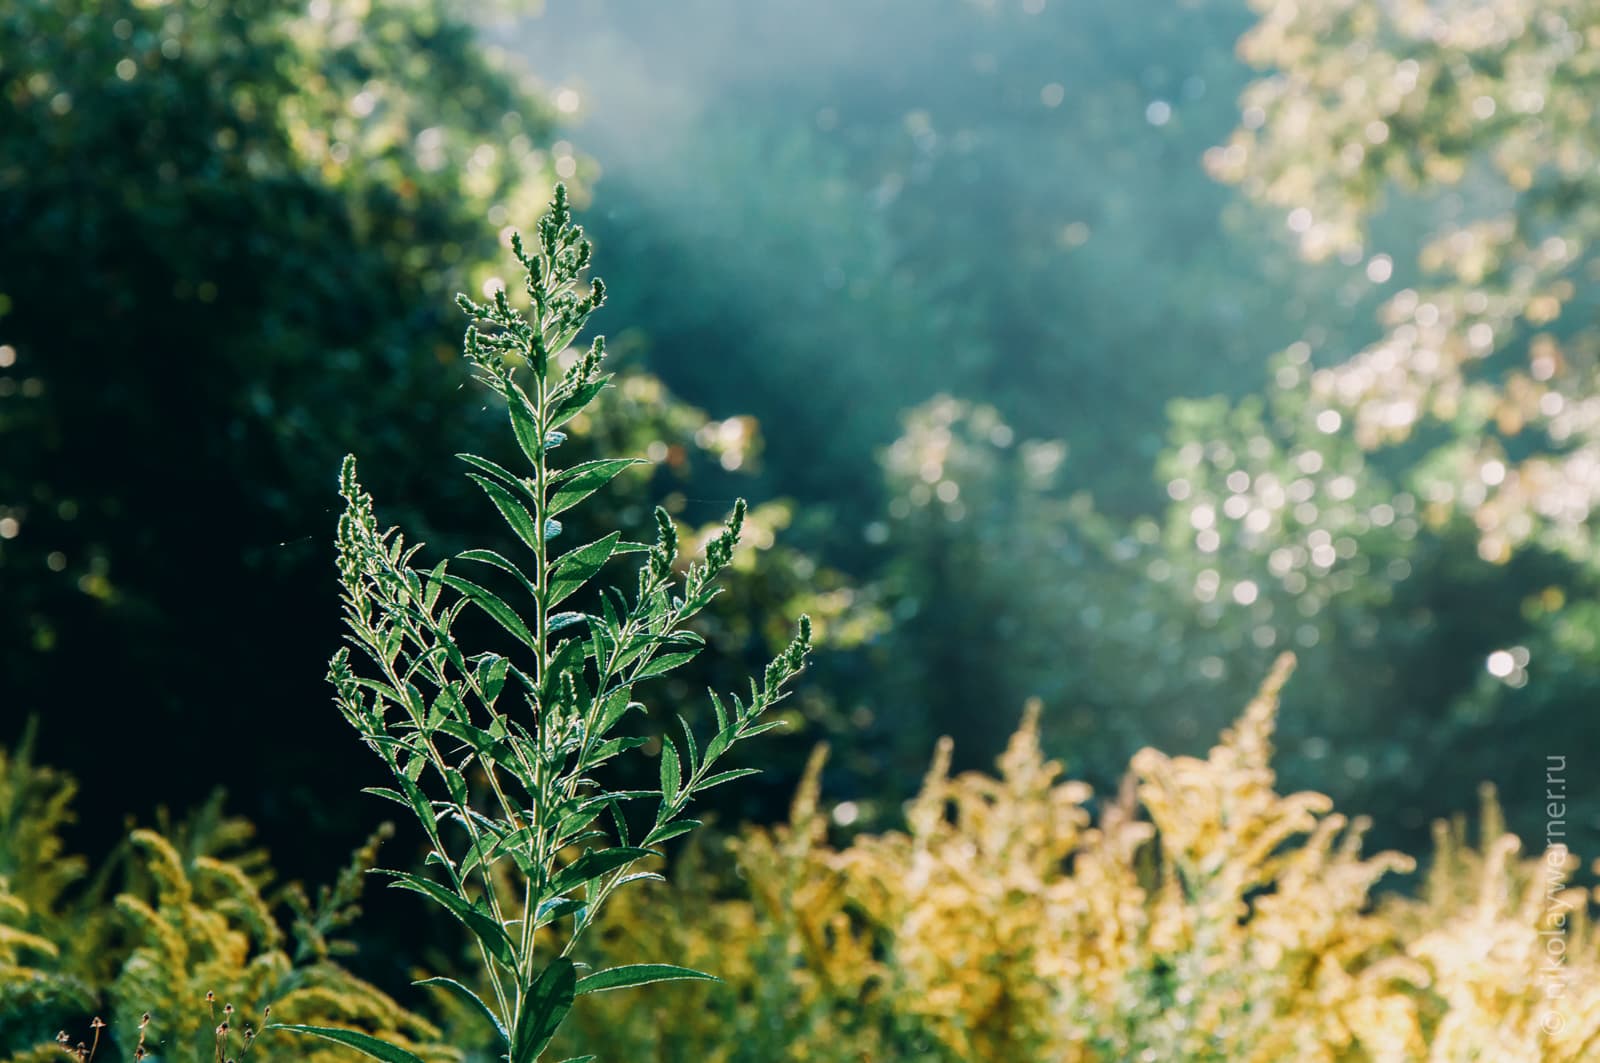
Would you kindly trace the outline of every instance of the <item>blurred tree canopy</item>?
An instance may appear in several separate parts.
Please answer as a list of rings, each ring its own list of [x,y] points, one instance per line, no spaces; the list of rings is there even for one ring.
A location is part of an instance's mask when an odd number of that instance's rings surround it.
[[[133,791],[153,772],[155,792],[174,799],[173,772],[195,779],[180,794],[224,780],[257,794],[262,805],[294,797],[294,788],[272,785],[305,760],[297,746],[335,732],[316,684],[307,682],[337,637],[326,559],[335,463],[356,442],[419,510],[437,512],[450,446],[418,447],[419,438],[468,440],[478,424],[450,365],[459,328],[448,303],[499,251],[492,220],[529,219],[552,180],[549,113],[476,45],[473,28],[426,0],[145,4],[21,0],[0,16],[0,227],[6,234],[0,281],[5,368],[0,383],[0,433],[8,459],[0,470],[0,574],[7,606],[0,621],[0,680],[9,733],[28,712],[42,713],[47,746],[74,746],[93,796]]]
[[[1174,402],[1167,448],[1155,465],[1171,502],[1148,517],[1114,521],[1086,497],[1057,501],[1041,478],[1065,453],[1037,443],[1006,459],[992,411],[936,403],[912,418],[889,463],[920,543],[934,557],[975,557],[988,593],[979,608],[946,610],[911,639],[942,639],[1069,709],[1076,751],[1096,774],[1115,750],[1148,741],[1174,749],[1220,722],[1219,706],[1244,695],[1278,648],[1296,648],[1303,668],[1286,696],[1284,771],[1293,784],[1327,787],[1361,810],[1393,814],[1410,830],[1469,802],[1479,779],[1498,779],[1518,830],[1534,835],[1544,827],[1543,758],[1592,743],[1600,647],[1589,519],[1593,450],[1584,411],[1594,406],[1593,317],[1580,283],[1592,274],[1583,187],[1596,168],[1586,66],[1567,61],[1590,35],[1593,12],[1527,6],[1266,3],[1242,53],[1270,71],[1244,92],[1240,131],[1205,155],[1212,169],[1279,209],[1305,257],[1353,266],[1342,289],[1390,293],[1378,309],[1379,337],[1363,344],[1312,326],[1268,363],[1259,395]],[[964,536],[951,531],[948,499],[1017,517]],[[1587,797],[1573,814],[1579,850],[1600,838],[1600,806]],[[928,566],[900,558],[901,585],[914,588],[921,572],[970,573],[971,565]],[[956,488],[930,493],[916,473],[949,465]],[[972,642],[998,626],[997,653],[973,653]]]
[[[1242,55],[1269,71],[1245,93],[1243,124],[1228,144],[1209,153],[1211,168],[1255,197],[1289,210],[1289,225],[1307,259],[1351,250],[1366,256],[1366,274],[1385,282],[1409,247],[1392,248],[1385,222],[1401,208],[1428,219],[1427,242],[1406,272],[1415,282],[1389,296],[1381,310],[1382,336],[1357,352],[1340,352],[1308,382],[1316,404],[1349,415],[1353,434],[1364,450],[1395,447],[1418,449],[1416,484],[1436,521],[1461,510],[1479,526],[1483,559],[1503,563],[1519,545],[1532,544],[1588,560],[1596,547],[1589,515],[1600,492],[1600,399],[1595,393],[1600,336],[1588,283],[1596,276],[1600,151],[1594,96],[1600,85],[1600,9],[1581,0],[1548,3],[1259,4],[1264,17],[1242,42]]]
[[[1385,584],[1435,630],[1432,657],[1385,669],[1409,695],[1389,710],[1433,726],[1402,733],[1407,790],[1429,786],[1409,774],[1418,763],[1457,796],[1473,775],[1501,775],[1519,830],[1541,828],[1542,758],[1592,746],[1597,736],[1592,706],[1600,688],[1593,509],[1600,486],[1600,402],[1595,377],[1600,344],[1594,304],[1600,140],[1595,120],[1600,12],[1589,3],[1346,3],[1315,5],[1256,3],[1262,18],[1241,42],[1241,54],[1264,72],[1244,93],[1240,129],[1206,158],[1213,172],[1281,210],[1304,258],[1353,257],[1386,297],[1378,313],[1381,333],[1364,347],[1302,342],[1281,358],[1264,402],[1281,423],[1291,422],[1335,477],[1354,477],[1364,498],[1324,508],[1301,532],[1359,544],[1354,557],[1327,568],[1332,581],[1349,571],[1356,583]],[[1588,796],[1576,815],[1585,842],[1600,838],[1600,805]],[[1395,240],[1394,219],[1403,215],[1424,227],[1418,244]],[[1418,528],[1409,551],[1371,540]],[[1416,641],[1392,621],[1377,636],[1385,643]],[[1384,496],[1409,512],[1390,523]]]
[[[800,15],[703,1],[686,20],[631,0],[594,0],[527,23],[517,44],[558,77],[567,40],[581,41],[564,74],[594,109],[582,135],[605,167],[597,186],[602,244],[701,290],[617,281],[650,365],[696,402],[802,428],[764,454],[768,480],[799,496],[816,550],[878,586],[893,625],[865,654],[873,664],[842,697],[888,751],[886,780],[907,779],[935,733],[954,733],[961,762],[981,763],[1000,741],[994,715],[1043,696],[1062,752],[1104,790],[1139,744],[1191,750],[1222,725],[1284,647],[1303,656],[1285,699],[1283,766],[1290,785],[1323,788],[1357,811],[1385,811],[1383,844],[1417,845],[1430,817],[1473,805],[1479,780],[1498,778],[1518,830],[1535,834],[1542,754],[1584,741],[1595,669],[1584,505],[1536,494],[1590,468],[1580,412],[1594,402],[1580,328],[1584,202],[1571,183],[1590,180],[1587,68],[1575,55],[1593,14],[1529,5],[1191,2],[1131,7],[1068,2],[824,5]],[[1485,341],[1500,350],[1512,293],[1544,318],[1543,339],[1505,340],[1522,370],[1460,354]],[[1417,426],[1408,434],[1383,428],[1409,400]],[[1474,271],[1477,295],[1433,293]],[[835,786],[875,790],[836,765]],[[864,480],[866,454],[877,454],[883,480]],[[683,241],[684,217],[712,239]]]
[[[1202,176],[1196,161],[1229,130],[1248,72],[1231,55],[1249,13],[1239,2],[1160,4],[1140,12],[1088,3],[1048,4],[834,0],[788,9],[700,0],[667,8],[641,0],[601,0],[552,8],[508,38],[552,78],[569,71],[575,97],[595,101],[578,135],[602,163],[594,228],[618,259],[674,284],[622,284],[615,294],[620,317],[645,327],[653,364],[676,389],[710,408],[800,424],[788,442],[773,436],[766,471],[783,492],[836,504],[859,526],[876,517],[881,488],[869,480],[871,455],[894,440],[901,411],[943,392],[995,404],[1022,434],[1065,439],[1074,454],[1070,478],[1122,515],[1147,509],[1158,500],[1147,469],[1162,445],[1165,403],[1174,396],[1252,390],[1263,353],[1297,338],[1338,271],[1294,267],[1292,251],[1263,226],[1267,214]],[[1328,331],[1352,315],[1320,315]]]

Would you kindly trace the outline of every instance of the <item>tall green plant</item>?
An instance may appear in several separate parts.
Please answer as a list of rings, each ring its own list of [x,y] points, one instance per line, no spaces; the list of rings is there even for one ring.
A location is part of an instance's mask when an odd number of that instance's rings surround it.
[[[584,281],[592,247],[571,219],[565,189],[558,187],[532,254],[514,239],[531,306],[515,310],[502,290],[487,304],[457,298],[470,319],[464,350],[478,380],[504,401],[527,468],[520,474],[473,454],[459,455],[523,547],[521,563],[489,549],[473,549],[426,569],[396,528],[381,530],[350,457],[342,469],[338,556],[350,644],[333,656],[329,671],[339,709],[394,775],[395,787],[370,790],[412,811],[429,841],[425,873],[386,871],[396,886],[416,892],[458,919],[476,942],[484,996],[449,977],[424,980],[463,995],[492,1025],[508,1063],[537,1061],[579,995],[664,980],[712,976],[670,964],[635,964],[580,975],[570,953],[614,890],[654,874],[636,868],[663,843],[698,825],[684,815],[693,795],[753,771],[716,769],[731,746],[777,725],[763,716],[803,666],[811,641],[809,618],[801,617],[797,638],[752,682],[748,698],[710,696],[717,729],[702,746],[681,716],[682,743],[666,735],[660,744],[660,790],[611,790],[596,774],[607,762],[637,750],[647,739],[623,731],[639,686],[693,659],[704,641],[685,625],[715,597],[714,580],[731,559],[746,511],[742,499],[701,560],[681,564],[675,526],[658,508],[655,545],[624,541],[618,531],[559,553],[560,517],[637,461],[614,457],[562,467],[554,460],[568,424],[607,386],[601,338],[563,371],[555,358],[576,337],[605,295],[600,280]],[[469,649],[457,638],[457,623],[469,612],[483,612],[510,636],[509,653]],[[364,1034],[327,1027],[277,1026],[338,1041],[385,1061],[414,1061],[416,1056]],[[591,584],[613,557],[644,553],[633,598]],[[647,827],[622,809],[629,801],[655,806]],[[558,610],[579,595],[585,610]],[[471,579],[451,569],[456,562],[474,571]],[[507,598],[487,584],[503,582]]]

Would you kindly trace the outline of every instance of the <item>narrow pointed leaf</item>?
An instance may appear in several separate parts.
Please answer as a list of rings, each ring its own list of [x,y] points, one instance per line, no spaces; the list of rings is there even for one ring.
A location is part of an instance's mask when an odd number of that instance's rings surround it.
[[[459,873],[464,878],[477,868],[480,864],[490,863],[502,854],[510,854],[514,858],[525,857],[524,850],[533,833],[530,828],[525,827],[497,836],[492,843],[482,841],[463,857]],[[519,866],[524,865],[524,859],[517,859]]]
[[[634,676],[634,680],[644,680],[665,674],[688,662],[698,655],[700,650],[696,649],[677,653],[665,654],[653,660]]]
[[[695,787],[695,792],[699,792],[733,780],[759,774],[761,769],[751,768],[738,768],[729,770],[714,774],[703,779]]]
[[[702,764],[693,731],[686,720],[682,716],[678,716],[678,722],[685,736],[687,753],[687,764],[691,775],[697,771]]]
[[[631,686],[622,686],[614,689],[606,695],[599,712],[596,724],[597,733],[604,734],[609,732],[623,717],[631,709],[636,708],[643,711],[643,704],[631,701]]]
[[[535,501],[535,495],[528,480],[520,477],[494,462],[470,453],[458,453],[456,457],[487,475],[498,480],[505,486],[525,494],[530,502]]]
[[[591,849],[584,852],[576,859],[564,867],[552,877],[549,888],[551,894],[561,894],[592,881],[607,872],[651,854],[648,849],[624,846],[601,849]]]
[[[474,473],[468,475],[492,500],[504,519],[520,539],[531,549],[537,549],[539,540],[536,523],[533,517],[511,492],[496,482],[486,477]]]
[[[490,565],[515,576],[530,593],[536,593],[533,581],[512,562],[497,552],[486,549],[470,549],[456,556],[461,559],[473,561]]]
[[[674,744],[669,738],[664,738],[661,752],[660,763],[661,791],[664,800],[670,804],[677,796],[680,785],[680,770],[679,757]]]
[[[552,412],[548,424],[551,429],[559,428],[588,405],[607,385],[611,379],[611,374],[606,374],[578,388],[570,395],[559,402]]]
[[[629,467],[640,464],[649,464],[639,459],[602,459],[583,463],[564,471],[556,477],[558,485],[549,501],[549,513],[554,514],[561,513],[582,501]]]
[[[585,622],[591,619],[587,614],[580,612],[564,612],[550,616],[547,621],[547,633],[552,634],[566,627]]]
[[[382,797],[409,808],[411,804],[399,792],[383,787],[365,787],[362,792]]]
[[[456,980],[441,976],[435,976],[412,983],[418,986],[439,986],[452,990],[474,1006],[492,1025],[503,1041],[509,1042],[509,1033],[489,1006],[474,992]]]
[[[576,986],[575,970],[571,960],[558,956],[541,974],[529,991],[517,1023],[510,1053],[510,1063],[532,1063],[545,1048],[572,1007]]]
[[[504,687],[509,667],[509,661],[497,655],[489,654],[479,663],[477,671],[477,681],[486,702],[492,705]]]
[[[559,898],[554,900],[543,902],[537,909],[535,927],[540,928],[566,915],[576,912],[580,913],[587,908],[587,904],[575,898]]]
[[[383,869],[378,872],[394,879],[393,885],[421,894],[445,909],[462,923],[496,958],[509,967],[515,966],[509,937],[502,926],[492,917],[451,892],[448,888],[421,876],[399,871]]]
[[[508,400],[508,412],[515,436],[521,450],[531,464],[537,464],[546,439],[540,432],[534,412],[524,395],[519,391],[513,391]]]
[[[587,766],[592,768],[624,752],[637,748],[646,743],[647,739],[639,736],[622,736],[604,742],[595,747],[588,760]]]
[[[513,609],[494,593],[479,585],[458,576],[447,575],[440,578],[443,582],[464,595],[523,643],[531,648],[537,648],[537,639]]]
[[[269,1024],[264,1030],[279,1030],[319,1037],[345,1045],[386,1063],[426,1063],[420,1057],[369,1035],[356,1031],[339,1028],[284,1024]]]
[[[616,967],[587,976],[576,982],[576,995],[633,987],[662,981],[683,980],[720,981],[717,977],[696,970],[668,964],[637,964]]]
[[[700,821],[694,820],[682,820],[674,822],[657,825],[646,835],[643,845],[648,846],[653,846],[687,833],[700,826]]]
[[[611,556],[614,548],[620,537],[620,533],[613,532],[603,538],[576,548],[564,554],[551,565],[546,606],[552,608],[592,579]]]

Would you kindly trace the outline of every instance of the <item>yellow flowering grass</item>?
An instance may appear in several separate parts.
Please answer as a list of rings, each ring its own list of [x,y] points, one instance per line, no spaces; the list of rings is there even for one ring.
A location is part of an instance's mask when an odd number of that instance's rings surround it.
[[[1413,869],[1407,855],[1360,853],[1364,823],[1346,821],[1320,793],[1279,794],[1270,761],[1278,692],[1293,665],[1285,656],[1237,723],[1203,759],[1140,751],[1120,793],[1090,812],[1091,793],[1040,752],[1037,711],[1030,710],[998,763],[998,774],[948,775],[949,745],[942,745],[900,832],[859,836],[844,848],[830,846],[818,783],[823,754],[815,757],[785,826],[746,830],[727,843],[736,874],[718,876],[707,853],[690,854],[667,883],[618,903],[594,955],[670,955],[723,977],[723,984],[671,988],[578,1009],[568,1047],[615,1058],[673,1061],[838,1060],[1281,1061],[1580,1061],[1600,1058],[1600,954],[1586,917],[1591,897],[1565,885],[1551,893],[1547,861],[1523,856],[1487,799],[1481,842],[1470,847],[1461,824],[1444,825],[1418,897],[1373,893],[1385,874]],[[1549,972],[1552,939],[1560,940],[1559,982]],[[1551,933],[1555,899],[1563,916],[1559,934]],[[1574,862],[1553,853],[1566,874]]]

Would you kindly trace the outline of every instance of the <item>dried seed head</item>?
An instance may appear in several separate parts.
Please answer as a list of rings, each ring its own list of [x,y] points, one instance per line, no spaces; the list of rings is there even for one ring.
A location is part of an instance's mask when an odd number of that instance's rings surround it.
[[[216,998],[214,992],[208,990],[205,996],[205,1000],[209,1003],[214,1003]]]
[[[92,1020],[90,1025],[92,1029],[102,1029],[106,1027],[106,1024],[100,1017],[96,1016]]]

